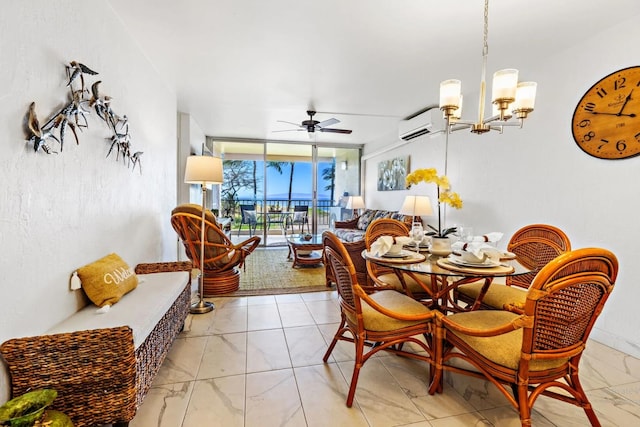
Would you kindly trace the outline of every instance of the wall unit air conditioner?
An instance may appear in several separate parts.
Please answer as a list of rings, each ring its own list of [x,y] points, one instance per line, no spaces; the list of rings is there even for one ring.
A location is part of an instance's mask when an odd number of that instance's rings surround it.
[[[423,135],[435,133],[444,129],[444,121],[442,117],[442,113],[436,106],[407,120],[401,120],[399,123],[399,137],[403,140],[407,141]]]

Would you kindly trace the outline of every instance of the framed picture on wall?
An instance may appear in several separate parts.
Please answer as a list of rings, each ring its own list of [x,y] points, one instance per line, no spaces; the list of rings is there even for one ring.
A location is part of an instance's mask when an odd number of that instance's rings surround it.
[[[382,161],[378,163],[378,191],[384,191],[402,190],[406,189],[405,182],[409,165],[409,156],[400,156],[388,160]]]

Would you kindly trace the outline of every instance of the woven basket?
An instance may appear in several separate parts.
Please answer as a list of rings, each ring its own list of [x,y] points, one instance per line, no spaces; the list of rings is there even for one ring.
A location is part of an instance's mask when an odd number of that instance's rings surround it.
[[[16,396],[37,388],[52,388],[58,391],[58,395],[51,408],[67,413],[77,427],[105,424],[126,423],[133,419],[175,338],[182,329],[189,310],[191,298],[191,285],[188,279],[182,292],[142,344],[135,350],[132,330],[127,326],[14,339],[7,341],[0,346],[0,352],[7,363],[11,376],[12,395]],[[192,266],[190,262],[141,264],[136,267],[136,274],[171,271],[189,271]]]

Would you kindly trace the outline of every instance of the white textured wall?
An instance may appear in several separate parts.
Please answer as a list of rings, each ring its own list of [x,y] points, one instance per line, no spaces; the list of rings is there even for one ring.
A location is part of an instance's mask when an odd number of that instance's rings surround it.
[[[112,252],[119,253],[129,264],[176,259],[175,235],[168,220],[176,199],[176,97],[163,83],[107,4],[101,1],[4,1],[0,21],[0,179],[1,186],[0,217],[1,257],[0,342],[12,337],[38,334],[75,311],[82,302],[81,291],[71,292],[67,287],[72,270]],[[116,162],[114,157],[106,158],[109,133],[104,123],[94,116],[89,118],[89,128],[80,133],[80,146],[68,135],[63,153],[52,155],[34,153],[32,145],[26,144],[22,124],[30,102],[35,100],[41,124],[68,99],[64,67],[71,60],[79,61],[98,71],[102,91],[113,97],[112,107],[117,113],[129,116],[133,150],[142,152],[142,175]],[[0,374],[0,401],[6,401],[6,377]]]
[[[479,136],[461,130],[450,136],[448,174],[455,191],[459,192],[464,202],[463,210],[449,210],[448,226],[459,222],[473,226],[477,232],[504,231],[506,241],[513,232],[526,224],[539,222],[557,225],[568,234],[574,248],[594,246],[611,249],[620,261],[620,271],[616,287],[591,337],[640,358],[640,317],[636,315],[640,291],[637,281],[640,274],[637,213],[640,209],[640,157],[614,161],[597,159],[582,152],[574,142],[571,133],[571,118],[576,105],[586,90],[599,79],[616,70],[638,64],[636,41],[640,39],[638,16],[598,34],[562,53],[546,58],[531,58],[531,64],[508,64],[524,71],[528,79],[539,81],[536,109],[523,129],[506,129],[502,135],[493,132]],[[434,185],[421,184],[408,191],[378,192],[375,186],[376,163],[396,154],[411,154],[411,170],[424,167],[436,167],[442,172],[444,161],[444,136],[433,138],[422,137],[392,153],[386,153],[370,159],[366,165],[366,197],[368,206],[399,208],[406,194],[426,194],[435,197]],[[373,152],[397,140],[390,136],[375,146],[368,146],[366,152]],[[465,94],[465,107],[474,105],[478,94]],[[473,119],[477,113],[469,108],[464,116]],[[436,217],[426,218],[432,225]],[[473,87],[474,82],[467,82],[467,87]]]

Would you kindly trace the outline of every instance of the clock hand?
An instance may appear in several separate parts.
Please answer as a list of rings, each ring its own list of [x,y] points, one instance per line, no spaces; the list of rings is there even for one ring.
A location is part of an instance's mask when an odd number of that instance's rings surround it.
[[[592,114],[603,115],[623,116],[628,117],[636,117],[636,114],[634,113],[628,114],[618,113],[606,112],[588,111],[588,112]]]
[[[625,99],[625,100],[618,113],[618,115],[622,115],[622,113],[627,104],[631,99],[631,94],[632,96],[633,89],[632,89],[628,96]]]

